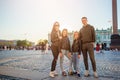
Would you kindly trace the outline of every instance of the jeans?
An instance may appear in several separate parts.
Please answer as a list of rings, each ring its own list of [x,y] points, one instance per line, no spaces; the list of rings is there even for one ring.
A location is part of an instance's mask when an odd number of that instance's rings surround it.
[[[63,55],[61,58],[60,56],[60,66],[62,73],[64,70],[63,65],[64,57],[65,55],[69,60],[69,71],[72,71],[72,57],[68,56],[69,51],[67,50],[61,50]]]
[[[76,72],[80,72],[79,69],[79,63],[78,52],[74,52],[72,58],[73,56],[73,63],[74,71]]]

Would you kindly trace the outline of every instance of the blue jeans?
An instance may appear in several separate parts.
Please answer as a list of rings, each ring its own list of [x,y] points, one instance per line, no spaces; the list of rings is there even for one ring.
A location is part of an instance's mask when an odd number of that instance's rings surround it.
[[[72,57],[68,56],[69,51],[67,50],[62,50],[64,49],[61,50],[63,55],[61,58],[60,56],[60,66],[62,73],[64,70],[63,65],[64,57],[65,55],[69,60],[69,71],[72,71]]]
[[[79,69],[79,63],[78,52],[74,52],[72,58],[73,56],[73,63],[74,71],[76,72],[80,72]]]

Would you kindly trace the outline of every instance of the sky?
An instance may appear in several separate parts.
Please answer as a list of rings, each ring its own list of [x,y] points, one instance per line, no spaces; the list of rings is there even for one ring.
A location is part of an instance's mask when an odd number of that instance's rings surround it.
[[[48,37],[48,33],[50,33],[52,29],[54,22],[57,21],[60,23],[60,30],[64,29],[62,28],[67,28],[69,32],[70,31],[79,31],[82,26],[81,19],[81,17],[86,16],[88,19],[88,23],[94,26],[96,30],[97,29],[106,29],[111,27],[112,25],[112,0],[0,0],[0,39],[11,40],[21,40],[26,39],[30,41],[36,42],[41,39],[47,39]],[[117,2],[118,28],[120,29],[120,6],[120,0],[117,0]]]

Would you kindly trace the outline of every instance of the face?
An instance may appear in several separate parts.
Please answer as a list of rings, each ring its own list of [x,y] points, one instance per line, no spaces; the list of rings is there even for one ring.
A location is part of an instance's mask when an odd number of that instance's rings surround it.
[[[64,37],[67,36],[67,31],[65,30],[64,29],[63,34]]]
[[[87,19],[84,18],[82,19],[81,20],[84,26],[85,25],[87,24]]]
[[[74,38],[77,39],[78,39],[79,35],[77,32],[75,33],[74,34]]]
[[[55,25],[55,31],[59,31],[59,23],[55,23],[54,27]]]

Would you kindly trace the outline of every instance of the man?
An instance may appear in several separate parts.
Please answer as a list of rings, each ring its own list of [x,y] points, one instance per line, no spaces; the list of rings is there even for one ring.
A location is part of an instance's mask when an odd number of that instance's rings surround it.
[[[94,55],[94,48],[95,36],[95,32],[94,27],[87,23],[87,17],[82,17],[81,22],[82,20],[83,26],[80,30],[79,35],[80,33],[80,38],[82,42],[82,51],[84,60],[85,70],[86,70],[84,76],[87,77],[89,76],[89,72],[88,59],[88,54],[89,56],[91,61],[94,74],[94,78],[95,76],[97,79],[98,76],[96,70],[96,63]]]

